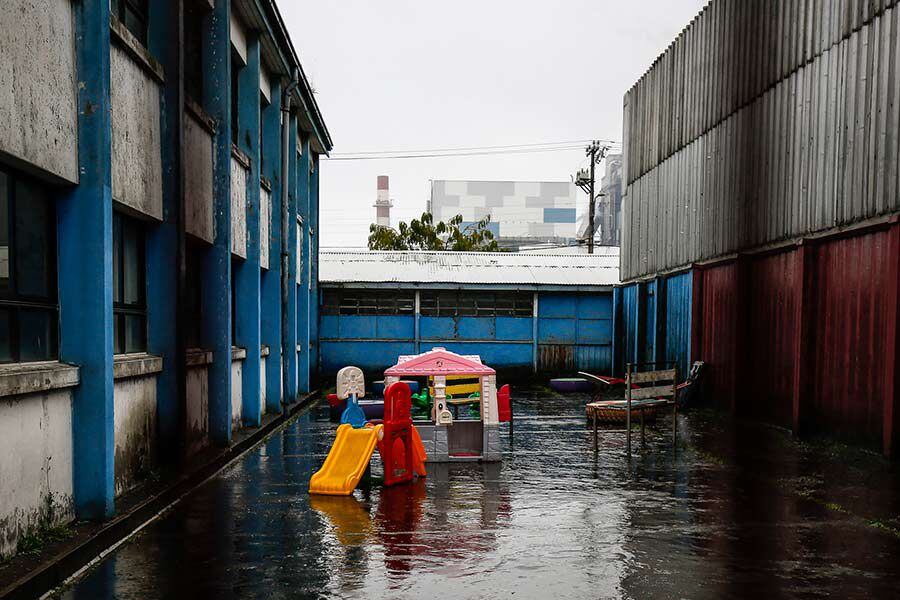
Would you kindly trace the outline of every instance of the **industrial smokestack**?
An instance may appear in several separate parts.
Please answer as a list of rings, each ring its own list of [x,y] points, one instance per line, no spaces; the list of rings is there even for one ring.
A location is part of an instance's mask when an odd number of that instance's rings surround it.
[[[389,177],[385,175],[381,175],[377,177],[377,196],[376,203],[373,205],[376,209],[376,224],[385,227],[390,227],[390,210],[392,206],[389,193]]]

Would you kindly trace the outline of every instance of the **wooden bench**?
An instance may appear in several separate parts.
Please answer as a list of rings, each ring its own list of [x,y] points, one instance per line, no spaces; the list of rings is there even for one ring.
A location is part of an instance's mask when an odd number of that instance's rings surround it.
[[[623,415],[626,427],[626,440],[627,452],[631,454],[631,431],[632,413],[637,411],[640,419],[642,444],[645,440],[645,411],[657,411],[668,406],[672,407],[672,427],[673,445],[675,444],[677,433],[677,368],[666,370],[635,372],[633,364],[628,363],[625,382],[625,398],[621,400],[593,402],[587,405],[588,416],[593,419],[593,450],[598,452],[598,424],[602,421],[611,422],[616,415]],[[621,423],[622,417],[617,420]]]

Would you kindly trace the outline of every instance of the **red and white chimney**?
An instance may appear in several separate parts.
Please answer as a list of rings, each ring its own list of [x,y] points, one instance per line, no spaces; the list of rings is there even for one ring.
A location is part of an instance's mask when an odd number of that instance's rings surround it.
[[[385,227],[390,227],[390,210],[392,206],[389,193],[389,177],[386,175],[381,175],[377,177],[377,197],[374,206],[376,209],[376,224]]]

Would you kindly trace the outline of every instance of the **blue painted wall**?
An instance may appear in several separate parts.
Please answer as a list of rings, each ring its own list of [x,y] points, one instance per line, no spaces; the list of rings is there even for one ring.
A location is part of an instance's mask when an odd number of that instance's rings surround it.
[[[319,319],[319,333],[320,373],[330,376],[341,367],[352,364],[371,372],[379,372],[395,363],[398,355],[415,353],[417,341],[421,352],[439,345],[459,354],[479,354],[488,365],[500,368],[532,368],[535,361],[534,333],[536,324],[532,317],[446,317],[420,316],[417,339],[415,315],[391,316],[321,315]],[[538,343],[539,367],[544,370],[589,370],[607,373],[611,369],[612,351],[612,293],[580,294],[547,292],[539,294],[537,327]]]
[[[690,361],[692,289],[692,275],[689,271],[668,278],[666,282],[666,296],[664,353],[666,361],[676,361],[679,373],[686,375],[689,371]]]
[[[79,184],[57,206],[59,295],[60,311],[60,360],[80,365],[81,384],[73,390],[73,485],[75,512],[79,518],[100,519],[112,516],[114,509],[114,475],[115,453],[113,378],[112,223],[110,85],[110,22],[109,2],[94,0],[74,4],[77,32],[80,42],[77,46],[79,120],[78,124]]]
[[[616,359],[616,374],[623,374],[626,362],[663,362],[667,365],[675,362],[681,378],[688,373],[690,365],[690,345],[692,290],[692,273],[686,272],[648,282],[631,284],[617,288],[615,293],[620,305],[616,311]]]
[[[640,362],[638,358],[638,320],[639,309],[638,296],[639,288],[638,284],[633,284],[622,288],[622,333],[623,337],[622,350],[622,366],[624,369],[625,363],[635,363]]]
[[[639,328],[640,339],[639,362],[643,363],[649,367],[649,363],[657,363],[657,338],[656,334],[657,296],[657,281],[653,280],[640,285],[641,301],[639,308],[639,318],[643,320],[644,326]]]
[[[601,373],[610,373],[612,366],[613,311],[612,293],[585,294],[543,293],[538,296],[538,369],[542,371],[563,371],[582,370]]]

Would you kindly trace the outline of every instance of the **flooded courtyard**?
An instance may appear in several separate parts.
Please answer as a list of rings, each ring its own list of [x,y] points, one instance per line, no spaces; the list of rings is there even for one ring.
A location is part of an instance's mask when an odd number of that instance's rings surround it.
[[[679,416],[679,444],[673,451],[667,420],[649,428],[645,446],[638,439],[631,459],[626,458],[623,432],[601,432],[599,453],[594,453],[583,410],[586,397],[539,390],[515,395],[514,435],[503,429],[504,452],[502,464],[428,464],[429,476],[410,485],[383,489],[376,481],[347,497],[309,497],[307,483],[327,455],[335,430],[324,401],[313,407],[189,495],[181,503],[106,556],[104,560],[54,597],[69,599],[126,598],[723,598],[896,597],[900,563],[900,481],[895,467],[875,455],[834,445],[797,443],[785,432],[763,426],[735,423],[718,414],[695,412]]]

